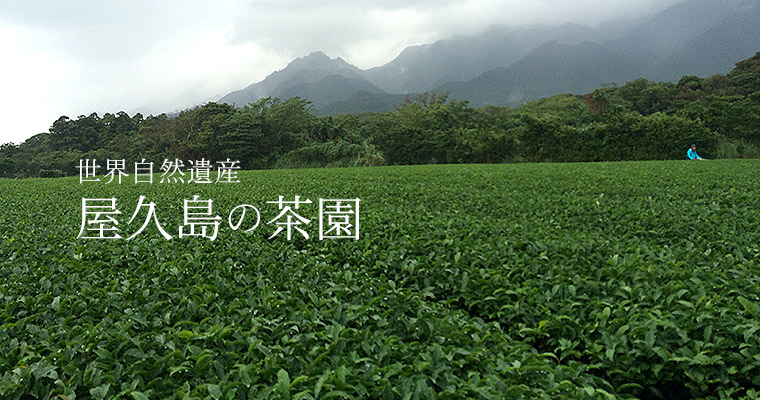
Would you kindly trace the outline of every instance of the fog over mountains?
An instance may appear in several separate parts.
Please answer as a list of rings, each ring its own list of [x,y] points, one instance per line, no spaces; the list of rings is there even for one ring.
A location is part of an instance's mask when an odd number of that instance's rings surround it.
[[[298,96],[313,101],[316,114],[333,114],[390,111],[410,94],[428,91],[449,92],[451,99],[467,100],[473,105],[518,105],[527,101],[562,93],[586,93],[607,83],[623,83],[639,78],[674,81],[685,75],[706,76],[728,72],[736,62],[751,56],[760,50],[760,0],[689,0],[673,6],[643,21],[621,28],[624,24],[612,22],[596,29],[576,24],[519,28],[493,27],[476,36],[452,38],[425,45],[407,47],[392,62],[364,71],[339,58],[331,58],[318,51],[292,61],[285,69],[273,73],[262,81],[226,95],[219,100],[239,107],[265,97],[288,98]]]

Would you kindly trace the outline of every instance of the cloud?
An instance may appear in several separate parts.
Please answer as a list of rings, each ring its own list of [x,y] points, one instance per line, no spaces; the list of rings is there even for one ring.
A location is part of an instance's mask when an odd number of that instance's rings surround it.
[[[332,57],[339,56],[361,68],[368,68],[388,62],[407,46],[426,43],[459,34],[476,34],[490,25],[501,24],[513,26],[541,23],[578,22],[593,25],[609,18],[635,16],[661,9],[675,2],[658,0],[433,0],[339,1],[273,0],[165,1],[139,0],[128,2],[114,0],[47,2],[44,7],[29,1],[7,0],[0,4],[0,50],[4,60],[0,65],[0,84],[4,91],[1,102],[4,128],[0,132],[0,143],[11,141],[17,142],[46,130],[59,115],[77,116],[96,112],[141,111],[151,113],[168,112],[208,101],[262,79],[295,58],[320,49]]]
[[[76,64],[59,60],[55,53],[42,49],[34,50],[35,34],[24,29],[0,26],[0,54],[4,55],[4,62],[0,64],[0,85],[3,89],[0,98],[0,109],[3,117],[0,123],[4,125],[0,132],[0,144],[11,141],[18,142],[35,134],[46,131],[53,121],[48,118],[64,110],[66,85],[79,71]]]
[[[665,8],[678,0],[532,0],[473,0],[407,1],[393,0],[381,2],[363,0],[348,2],[335,0],[319,2],[303,0],[253,2],[242,8],[235,20],[230,39],[235,43],[256,42],[288,54],[299,56],[315,50],[321,50],[332,56],[340,56],[361,68],[377,66],[389,61],[409,45],[426,43],[456,35],[474,35],[493,25],[505,25],[515,27],[538,24],[557,24],[571,22],[596,25],[612,18],[636,18]]]
[[[285,66],[290,56],[250,42],[232,43],[228,38],[237,2],[223,2],[210,5],[204,2],[133,2],[103,1],[98,3],[75,1],[62,6],[62,2],[54,2],[48,7],[38,7],[21,2],[11,2],[0,6],[0,49],[5,59],[0,65],[0,85],[5,89],[1,101],[4,128],[0,132],[0,143],[11,141],[17,143],[37,133],[46,131],[55,119],[63,114],[74,118],[81,115],[119,111],[157,113],[168,112],[219,98],[228,91],[261,79],[274,70]]]

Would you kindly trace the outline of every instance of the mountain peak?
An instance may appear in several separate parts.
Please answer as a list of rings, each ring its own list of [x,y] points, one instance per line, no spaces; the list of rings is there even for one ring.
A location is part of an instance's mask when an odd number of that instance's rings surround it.
[[[307,56],[301,57],[302,59],[321,60],[319,59],[326,60],[330,60],[329,56],[327,56],[324,52],[320,51],[312,51],[314,52],[310,52]]]
[[[244,105],[268,96],[279,96],[285,93],[296,95],[291,88],[295,87],[302,91],[310,85],[317,83],[329,76],[341,76],[350,80],[361,80],[361,70],[345,61],[339,57],[331,58],[321,51],[314,51],[305,56],[293,60],[283,69],[275,72],[266,77],[263,81],[250,85],[244,89],[230,93],[221,98],[219,101],[237,105]],[[360,89],[370,91],[374,88],[367,81],[366,84],[356,84]]]
[[[307,69],[338,70],[336,69],[346,70],[350,70],[354,72],[359,72],[358,68],[348,63],[339,57],[331,58],[322,51],[314,51],[305,56],[295,59],[288,64],[285,70],[292,69],[298,70]]]

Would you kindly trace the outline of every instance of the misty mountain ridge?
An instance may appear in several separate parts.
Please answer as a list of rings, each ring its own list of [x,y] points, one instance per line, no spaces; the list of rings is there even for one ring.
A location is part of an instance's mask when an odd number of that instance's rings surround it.
[[[588,27],[576,24],[566,24],[556,27],[539,26],[514,29],[499,26],[492,26],[479,35],[472,37],[456,37],[426,45],[409,47],[393,60],[385,65],[369,69],[365,73],[365,78],[387,92],[394,93],[417,93],[432,89],[447,82],[467,80],[492,69],[510,65],[528,54],[532,50],[549,41],[553,40],[568,44],[575,44],[588,40],[596,39],[596,32]]]
[[[493,26],[476,36],[458,36],[428,44],[407,47],[390,63],[363,71],[340,58],[331,58],[319,51],[294,60],[283,70],[272,73],[262,81],[224,96],[219,101],[241,106],[269,96],[285,99],[297,96],[313,101],[316,114],[334,114],[390,111],[410,94],[428,91],[449,92],[451,99],[470,101],[474,105],[518,105],[526,101],[563,93],[585,94],[606,83],[622,83],[642,77],[651,80],[674,81],[685,75],[706,76],[728,72],[737,61],[748,58],[760,50],[760,4],[757,0],[690,0],[675,5],[625,29],[614,38],[611,24],[595,29],[577,24],[512,28]]]
[[[604,83],[613,82],[619,79],[635,79],[636,74],[623,58],[595,42],[587,41],[577,45],[567,45],[552,41],[541,46],[519,61],[506,68],[496,68],[466,82],[456,82],[442,85],[435,92],[450,92],[450,98],[459,99],[468,99],[473,106],[518,104],[528,99],[536,99],[562,93],[589,93]]]
[[[647,74],[656,80],[674,81],[685,75],[709,76],[718,72],[727,72],[733,68],[736,62],[746,58],[760,50],[760,2],[754,1],[731,1],[737,4],[730,12],[723,14],[721,19],[706,30],[689,40],[673,52],[662,57],[648,70]],[[681,72],[680,76],[674,75]]]
[[[341,75],[328,75],[317,81],[308,81],[283,88],[282,85],[272,92],[272,96],[284,99],[295,97],[300,97],[308,99],[313,102],[313,106],[318,109],[340,101],[347,100],[359,93],[365,93],[369,94],[378,93],[384,93],[383,91],[361,77],[348,77]]]
[[[219,100],[223,102],[242,106],[265,97],[277,97],[274,95],[286,92],[291,88],[300,86],[302,90],[307,88],[307,84],[315,84],[330,76],[340,76],[352,80],[362,80],[363,71],[339,58],[330,58],[321,51],[315,51],[304,57],[298,58],[290,62],[284,69],[272,73],[260,82],[252,84],[243,89],[229,93]]]

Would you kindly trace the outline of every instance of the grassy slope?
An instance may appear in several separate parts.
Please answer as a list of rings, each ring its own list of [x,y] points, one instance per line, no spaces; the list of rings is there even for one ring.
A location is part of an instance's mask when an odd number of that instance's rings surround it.
[[[257,171],[240,173],[243,183],[231,185],[80,185],[76,179],[0,180],[0,394],[76,394],[76,399],[121,396],[160,398],[190,394],[193,398],[257,395],[321,397],[328,392],[346,396],[399,398],[411,393],[424,397],[443,392],[448,397],[581,397],[606,392],[621,396],[700,397],[760,387],[760,359],[756,337],[760,276],[755,266],[760,240],[760,161],[738,161],[566,164],[472,165]],[[194,237],[164,241],[153,228],[131,241],[78,240],[82,197],[116,197],[122,213],[121,226],[127,235],[138,227],[127,224],[140,194],[157,203],[160,223],[175,237],[182,218],[182,200],[196,194],[213,199],[215,211],[224,217],[233,206],[246,203],[260,207],[263,225],[277,214],[268,201],[284,196],[361,198],[361,241],[317,241],[315,226],[310,240],[266,239],[274,230],[265,224],[249,235],[223,227],[216,242]],[[316,220],[316,207],[306,206],[302,215]]]

